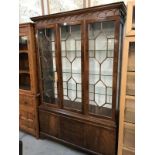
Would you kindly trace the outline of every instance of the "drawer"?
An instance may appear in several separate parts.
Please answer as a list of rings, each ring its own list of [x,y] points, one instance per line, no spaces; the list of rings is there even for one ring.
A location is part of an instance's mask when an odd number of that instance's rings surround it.
[[[34,126],[34,121],[33,120],[29,120],[25,118],[20,118],[20,123],[23,127],[24,126],[28,128],[32,128],[33,130]]]
[[[20,109],[20,118],[24,118],[30,120],[34,120],[34,113],[32,113],[28,111]]]
[[[32,97],[31,96],[21,95],[20,94],[19,99],[20,105],[27,106],[33,106],[33,104],[34,102]]]
[[[125,122],[135,123],[135,98],[132,96],[127,96],[125,102]]]
[[[126,93],[128,95],[134,96],[135,94],[135,72],[128,72],[127,75],[127,80]]]
[[[135,125],[131,123],[125,123],[124,126],[124,134],[123,138],[124,136],[123,143],[124,147],[131,148],[135,148]]]
[[[19,119],[19,123],[20,129],[21,129],[33,135],[35,135],[35,128],[34,121],[21,118]]]

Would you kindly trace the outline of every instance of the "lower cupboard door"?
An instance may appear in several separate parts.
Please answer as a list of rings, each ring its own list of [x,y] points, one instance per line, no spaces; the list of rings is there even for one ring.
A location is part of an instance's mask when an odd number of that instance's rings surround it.
[[[40,127],[40,131],[47,134],[51,136],[58,137],[58,116],[54,114],[50,114],[46,112],[40,111],[39,114]]]
[[[102,154],[109,155],[115,155],[115,143],[116,139],[115,136],[115,132],[112,130],[110,130],[99,127],[88,125],[86,128],[86,145],[87,149],[89,149],[93,151],[98,152]]]
[[[64,140],[73,144],[78,145],[82,147],[84,146],[84,124],[80,122],[77,122],[77,121],[65,118],[62,118],[61,116],[60,121],[60,138]]]

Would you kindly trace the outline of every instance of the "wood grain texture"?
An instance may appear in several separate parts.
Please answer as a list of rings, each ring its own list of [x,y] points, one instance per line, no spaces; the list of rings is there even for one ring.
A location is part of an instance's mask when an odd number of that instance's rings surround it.
[[[127,82],[126,91],[126,95],[134,96],[135,94],[135,73],[133,72],[128,72],[127,75]]]
[[[128,63],[128,70],[127,68],[128,72],[134,72],[135,70],[135,46],[132,44],[136,42],[131,42],[129,46],[130,49],[129,50]]]
[[[98,154],[115,155],[117,151],[117,128],[118,124],[117,119],[118,112],[116,107],[117,97],[119,93],[117,88],[119,84],[119,81],[117,77],[119,73],[118,69],[119,49],[122,47],[119,47],[120,35],[120,25],[124,20],[126,9],[124,3],[113,3],[115,4],[106,5],[83,9],[44,16],[32,18],[32,20],[35,22],[36,34],[39,29],[44,29],[49,28],[53,29],[56,33],[55,37],[56,43],[56,62],[58,74],[58,94],[59,106],[53,106],[52,104],[41,101],[39,109],[40,134],[46,137],[58,139],[67,143],[78,146],[89,151]],[[108,113],[108,116],[93,115],[89,110],[89,57],[88,30],[88,23],[92,22],[93,23],[101,21],[114,21],[115,25],[115,45],[114,56],[113,87],[113,91],[112,110],[107,110],[107,107],[99,111],[103,112]],[[63,99],[62,67],[61,56],[61,48],[60,27],[65,21],[68,25],[72,25],[81,24],[81,35],[82,41],[81,45],[82,73],[82,111],[72,110],[63,106],[66,104],[72,107],[77,105],[73,105],[74,102],[68,102]],[[37,43],[38,51],[38,61],[40,73],[42,72],[41,68],[41,64],[38,41]],[[43,88],[40,84],[40,92],[43,92]],[[96,110],[93,105],[91,108]]]
[[[104,125],[104,126],[101,125],[99,126],[94,123],[90,123],[89,121],[75,120],[75,118],[65,115],[58,113],[60,112],[54,113],[44,111],[40,109],[39,111],[40,119],[40,132],[46,135],[53,136],[59,139],[61,139],[72,144],[77,145],[88,150],[88,152],[90,151],[96,152],[96,154],[103,154],[114,155],[116,150],[115,142],[116,136],[115,128],[112,127],[108,128]]]
[[[133,12],[133,8],[135,5],[135,1],[133,0],[131,1],[129,1],[127,5],[127,11],[128,11],[127,15],[126,30],[126,36],[129,36],[127,37],[131,36],[135,36],[135,29],[132,29],[133,25],[132,20]]]
[[[127,148],[123,147],[122,154],[123,155],[135,155],[135,150],[134,150]]]
[[[121,91],[120,105],[119,124],[119,132],[118,151],[118,155],[122,155],[123,152],[127,152],[121,149],[123,149],[124,141],[123,142],[124,136],[124,123],[127,122],[134,123],[135,121],[135,113],[134,115],[135,109],[135,96],[134,98],[135,92],[135,75],[134,71],[135,71],[134,59],[135,51],[133,51],[133,48],[131,52],[130,48],[130,43],[136,42],[135,41],[135,37],[130,37],[126,36],[125,39],[123,50],[123,57],[122,68],[122,72]],[[132,150],[131,152],[133,153]]]
[[[57,115],[53,114],[49,114],[45,112],[40,112],[39,116],[40,124],[40,131],[41,131],[53,136],[58,137],[58,130],[59,132],[58,127],[59,127],[58,124],[59,119]]]
[[[130,123],[131,124],[127,123],[124,123],[124,131],[123,146],[124,146],[128,148],[130,148],[134,149],[135,147],[135,125]]]
[[[132,97],[128,96],[130,97],[126,96],[125,105],[125,109],[124,113],[125,111],[124,121],[126,122],[135,123],[135,98],[133,95]]]
[[[29,81],[26,81],[30,83],[30,90],[25,90],[24,87],[20,87],[20,88],[24,88],[19,90],[19,114],[20,114],[19,118],[19,122],[20,130],[22,130],[35,136],[38,138],[39,136],[38,114],[38,109],[37,111],[38,105],[38,99],[39,95],[38,90],[38,85],[37,81],[38,81],[36,74],[37,76],[36,61],[36,52],[34,30],[34,25],[31,23],[27,23],[23,24],[20,24],[19,27],[19,36],[27,36],[28,40],[27,42],[28,46],[27,50],[25,51],[26,50],[21,51],[19,47],[20,55],[27,53],[28,57],[25,57],[29,60],[27,62],[23,62],[24,60],[21,55],[19,62],[20,60],[20,68],[19,72],[20,74],[25,73],[25,70],[20,70],[22,69],[26,69],[26,70],[29,75]],[[25,79],[24,75],[22,76],[23,80]],[[27,69],[28,67],[28,71]]]
[[[89,19],[103,19],[114,16],[119,16],[123,18],[126,14],[126,8],[123,2],[118,2],[120,3],[116,3],[104,5],[93,7],[82,9],[71,11],[59,13],[48,15],[36,17],[31,18],[31,20],[37,23],[37,25],[35,25],[39,28],[40,27],[47,27],[48,24],[55,23],[67,22],[71,22],[84,20]]]

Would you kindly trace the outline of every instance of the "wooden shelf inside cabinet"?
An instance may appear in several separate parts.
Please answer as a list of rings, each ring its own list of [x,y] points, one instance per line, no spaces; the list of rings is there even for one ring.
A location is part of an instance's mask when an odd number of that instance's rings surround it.
[[[19,74],[30,74],[30,71],[28,70],[21,70],[20,69]]]
[[[122,151],[122,155],[135,155],[135,149],[131,148],[123,147]]]
[[[21,85],[20,84],[19,89],[24,90],[30,91],[30,86],[28,85]]]
[[[128,99],[135,100],[135,96],[126,95],[126,97],[124,98]]]
[[[28,50],[20,49],[19,48],[19,53],[28,53]]]

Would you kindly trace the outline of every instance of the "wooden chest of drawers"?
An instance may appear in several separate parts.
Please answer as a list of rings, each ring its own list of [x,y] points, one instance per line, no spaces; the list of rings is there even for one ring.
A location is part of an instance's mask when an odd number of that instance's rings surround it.
[[[29,133],[33,135],[38,137],[37,134],[38,136],[37,125],[38,127],[37,117],[38,119],[36,107],[38,103],[38,100],[36,96],[32,95],[30,95],[20,94],[19,99],[19,121],[20,129]]]

